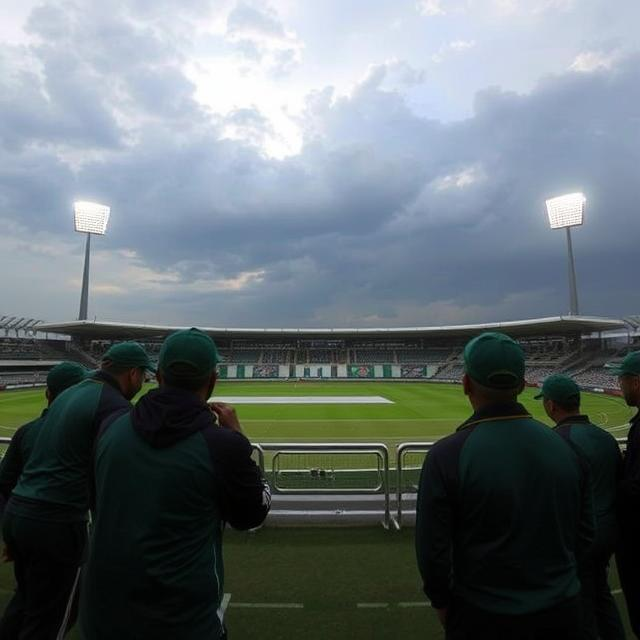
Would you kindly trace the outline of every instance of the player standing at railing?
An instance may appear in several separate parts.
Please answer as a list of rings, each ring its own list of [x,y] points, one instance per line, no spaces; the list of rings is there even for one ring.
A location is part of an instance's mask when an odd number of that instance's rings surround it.
[[[85,640],[116,640],[120,638],[149,638],[155,640],[218,640],[227,636],[217,612],[223,596],[224,582],[222,542],[225,521],[238,530],[259,527],[269,511],[271,499],[269,488],[252,458],[252,446],[242,432],[234,408],[222,403],[207,404],[216,382],[216,366],[220,358],[212,338],[196,328],[174,332],[166,339],[160,351],[158,367],[159,386],[141,398],[134,409],[104,422],[96,443],[95,470],[96,505],[90,553],[82,581],[80,608],[80,632]]]
[[[637,638],[640,638],[640,350],[628,354],[620,364],[610,364],[606,367],[617,375],[621,391],[628,406],[639,408],[638,412],[631,420],[631,427],[628,433],[626,452],[624,460],[623,475],[619,490],[619,517],[620,531],[618,548],[616,552],[616,559],[622,587],[625,597],[632,629]]]
[[[530,640],[576,640],[582,637],[582,620],[576,555],[587,553],[593,541],[594,523],[588,468],[575,451],[544,424],[534,419],[516,399],[524,387],[525,361],[521,347],[505,334],[485,333],[470,341],[465,347],[463,387],[475,413],[453,434],[437,442],[425,458],[417,500],[416,551],[425,592],[446,630],[447,640],[494,640],[498,638],[526,638]]]
[[[581,389],[571,377],[561,374],[553,374],[545,379],[540,392],[535,398],[542,399],[547,414],[556,424],[554,431],[580,450],[589,464],[596,522],[595,542],[589,555],[579,566],[584,619],[584,639],[624,640],[625,634],[620,615],[608,583],[609,563],[617,543],[618,531],[616,508],[617,490],[622,470],[622,459],[618,444],[611,434],[590,422],[589,417],[580,413]]]
[[[14,434],[7,450],[0,464],[0,511],[4,512],[4,507],[17,483],[24,467],[31,453],[40,430],[50,406],[58,395],[68,388],[82,381],[88,373],[87,369],[78,363],[64,361],[51,368],[47,374],[45,396],[47,400],[47,407],[43,411],[40,417],[20,427]]]
[[[100,370],[89,375],[85,380],[61,393],[50,407],[20,478],[6,506],[3,522],[3,536],[9,555],[13,558],[18,588],[0,624],[0,639],[5,640],[56,640],[63,637],[73,618],[74,595],[86,549],[89,502],[89,474],[95,438],[101,421],[115,411],[129,408],[131,399],[137,394],[143,383],[145,369],[153,369],[145,350],[138,343],[126,342],[112,346],[104,355]]]

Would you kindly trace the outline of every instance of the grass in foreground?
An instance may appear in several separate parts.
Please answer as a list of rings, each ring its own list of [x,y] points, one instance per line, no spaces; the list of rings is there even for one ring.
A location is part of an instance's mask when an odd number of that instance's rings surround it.
[[[226,567],[225,592],[231,596],[225,618],[232,639],[253,640],[292,640],[303,637],[307,640],[380,640],[445,638],[433,611],[425,605],[415,561],[412,528],[390,533],[379,528],[265,528],[252,534],[229,531],[226,535],[224,550]],[[0,610],[4,609],[14,585],[10,566],[3,564],[0,568]],[[618,593],[615,597],[629,629],[622,596]],[[613,590],[619,589],[617,577],[612,571],[611,582]]]

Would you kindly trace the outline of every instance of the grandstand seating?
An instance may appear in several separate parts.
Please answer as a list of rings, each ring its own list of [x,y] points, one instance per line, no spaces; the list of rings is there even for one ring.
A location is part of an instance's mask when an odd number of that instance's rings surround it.
[[[617,377],[608,370],[601,367],[592,367],[574,376],[575,381],[580,385],[587,387],[593,387],[609,389],[618,388]]]
[[[464,366],[456,363],[452,363],[445,366],[440,369],[433,378],[440,380],[459,380],[462,378],[464,371]]]
[[[262,352],[261,362],[265,364],[280,364],[285,365],[290,363],[291,350],[276,349],[264,349]]]
[[[548,366],[531,366],[528,361],[525,372],[525,379],[528,384],[537,384],[542,382],[548,376],[559,371],[559,368]]]
[[[353,350],[353,364],[364,364],[385,363],[394,362],[394,351],[390,349],[372,348],[357,348]]]
[[[430,371],[437,370],[432,380],[460,380],[463,373],[462,350],[465,341],[456,339],[434,340],[408,338],[405,342],[398,338],[388,342],[326,338],[328,339],[266,341],[241,339],[221,340],[218,346],[224,364],[263,365],[369,365],[393,365],[393,377],[400,377],[400,367],[405,365],[430,366]],[[526,381],[530,384],[540,384],[549,374],[562,371],[573,376],[581,386],[610,389],[618,389],[617,379],[602,367],[608,361],[621,359],[629,349],[638,349],[639,344],[603,345],[598,339],[582,340],[540,336],[520,340],[526,355]],[[96,367],[113,341],[106,339],[95,339],[88,341],[51,340],[39,338],[35,335],[0,337],[0,384],[40,384],[43,379],[43,370],[55,362],[65,359],[78,361],[89,367]],[[154,359],[158,356],[162,342],[161,337],[140,341]],[[346,376],[344,368],[337,367],[331,375]],[[37,362],[43,362],[43,366],[35,366]],[[324,376],[329,377],[325,369]]]
[[[308,363],[336,363],[336,355],[334,351],[330,349],[310,349],[308,352]]]
[[[42,340],[36,340],[32,338],[0,338],[0,360],[61,360],[65,352],[52,346],[50,342]],[[65,342],[62,346],[64,349]]]
[[[395,349],[397,362],[403,364],[421,364],[446,362],[452,354],[451,350],[447,348],[439,349],[425,349],[415,348],[411,349],[405,348]]]
[[[261,351],[257,349],[233,349],[230,355],[230,361],[241,364],[247,364],[256,363],[260,362]]]

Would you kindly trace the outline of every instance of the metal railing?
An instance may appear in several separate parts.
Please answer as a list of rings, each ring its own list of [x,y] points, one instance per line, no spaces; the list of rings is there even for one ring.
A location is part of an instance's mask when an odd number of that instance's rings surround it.
[[[273,453],[270,460],[271,464],[270,470],[263,467],[264,473],[271,482],[272,490],[277,495],[383,495],[384,505],[382,525],[388,529],[393,521],[390,504],[389,455],[387,445],[380,443],[261,443],[256,445],[265,452]],[[285,462],[286,458],[293,455],[299,456],[296,461],[300,467],[300,456],[316,456],[320,455],[353,457],[358,456],[373,456],[377,462],[376,468],[340,467],[333,467],[329,470],[309,465],[302,469],[289,469]],[[294,479],[300,486],[292,486],[282,480],[293,474],[298,474]],[[341,479],[349,479],[357,483],[350,486],[340,485]],[[367,487],[365,481],[370,478],[376,481]],[[300,482],[301,477],[307,481]]]
[[[397,491],[396,500],[397,513],[396,514],[396,520],[397,528],[400,529],[402,525],[402,521],[403,509],[402,505],[404,489],[404,473],[405,469],[404,462],[406,455],[410,453],[423,453],[426,455],[434,444],[433,442],[409,442],[400,444],[397,448],[396,459]],[[415,493],[417,494],[417,485]]]
[[[427,454],[435,443],[431,442],[406,442],[398,445],[396,452],[396,517],[391,516],[391,493],[389,453],[387,446],[381,443],[257,443],[252,445],[253,454],[257,457],[256,462],[270,481],[276,495],[380,495],[384,501],[382,525],[388,529],[393,525],[396,529],[401,529],[404,512],[403,502],[406,502],[406,494],[417,494],[417,483],[411,486],[411,491],[405,491],[406,474],[408,470],[406,463],[406,456],[413,453]],[[288,456],[294,454],[300,456],[312,456],[322,454],[333,456],[374,456],[377,461],[376,468],[363,469],[357,467],[332,469],[330,475],[322,474],[322,469],[310,467],[302,469],[291,469],[282,461]],[[293,472],[307,477],[307,482],[300,486],[288,486],[281,481]],[[359,484],[351,486],[340,486],[341,474],[351,474]],[[369,486],[363,486],[363,471],[377,481]],[[0,436],[0,448],[8,446],[12,437]],[[626,438],[616,438],[621,450],[626,449]],[[423,457],[420,465],[412,467],[415,472],[422,466]],[[266,452],[270,453],[269,460],[270,466],[268,469]],[[0,458],[4,455],[0,449]]]

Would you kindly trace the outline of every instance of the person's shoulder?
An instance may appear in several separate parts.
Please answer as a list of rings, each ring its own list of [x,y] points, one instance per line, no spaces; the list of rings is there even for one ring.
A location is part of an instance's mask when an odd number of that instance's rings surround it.
[[[619,452],[619,445],[614,435],[601,426],[596,425],[590,422],[588,426],[590,433],[594,435],[592,436],[604,446],[608,446],[612,450],[616,449],[616,452]]]
[[[213,456],[217,458],[236,457],[246,455],[251,455],[252,449],[252,445],[245,435],[234,430],[217,426],[203,429],[198,432],[203,437]]]
[[[551,441],[555,441],[556,437],[560,434],[559,427],[551,427],[543,422],[531,416],[524,418],[520,418],[526,423],[530,430],[541,436],[539,437],[547,438]]]
[[[41,425],[45,418],[45,416],[40,416],[24,424],[17,429],[14,434],[13,438],[18,438],[22,437],[32,429],[37,426]]]
[[[466,425],[464,422],[455,432],[436,441],[430,449],[426,457],[432,460],[444,460],[456,455],[460,452],[469,436],[474,432],[474,425]]]

